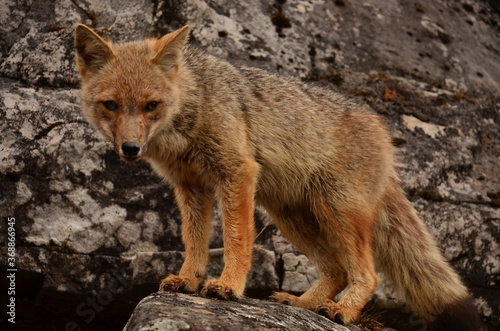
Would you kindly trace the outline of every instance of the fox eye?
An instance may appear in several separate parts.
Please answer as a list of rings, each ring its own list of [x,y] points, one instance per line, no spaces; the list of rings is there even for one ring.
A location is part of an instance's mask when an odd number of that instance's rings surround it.
[[[115,112],[118,111],[118,105],[115,101],[111,100],[107,100],[109,101],[104,101],[103,104],[107,110]]]
[[[145,112],[149,112],[153,111],[157,108],[158,104],[158,102],[156,101],[152,101],[150,102],[149,102],[145,105],[144,110]]]

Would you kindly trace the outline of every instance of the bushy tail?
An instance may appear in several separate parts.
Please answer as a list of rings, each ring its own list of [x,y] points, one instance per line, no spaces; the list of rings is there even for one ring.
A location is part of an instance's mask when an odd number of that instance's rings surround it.
[[[381,214],[375,236],[375,261],[377,270],[382,272],[394,285],[395,289],[403,298],[417,316],[409,323],[422,325],[421,330],[475,330],[480,330],[480,322],[478,314],[472,303],[472,299],[456,273],[447,263],[439,251],[435,242],[415,212],[400,186],[398,179],[394,178],[384,198],[385,207]]]

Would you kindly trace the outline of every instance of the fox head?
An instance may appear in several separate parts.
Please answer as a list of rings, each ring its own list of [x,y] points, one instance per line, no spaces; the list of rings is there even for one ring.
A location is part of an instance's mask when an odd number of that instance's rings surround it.
[[[180,112],[180,94],[178,76],[182,50],[188,39],[188,25],[159,39],[149,39],[144,41],[127,43],[119,45],[103,39],[85,25],[78,25],[75,32],[75,45],[77,66],[82,79],[81,97],[83,113],[92,125],[114,143],[116,153],[126,162],[135,162],[145,155],[150,141],[159,133],[169,128],[176,114]]]

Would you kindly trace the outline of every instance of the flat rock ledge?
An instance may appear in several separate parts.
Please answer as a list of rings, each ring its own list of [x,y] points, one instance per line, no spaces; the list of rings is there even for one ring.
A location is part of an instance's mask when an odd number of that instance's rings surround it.
[[[353,325],[347,327],[339,325],[320,315],[304,309],[261,300],[245,298],[237,302],[205,298],[199,296],[177,293],[159,292],[148,296],[138,304],[123,331],[178,330],[236,330],[240,331],[249,330],[324,330],[353,331],[362,329]]]

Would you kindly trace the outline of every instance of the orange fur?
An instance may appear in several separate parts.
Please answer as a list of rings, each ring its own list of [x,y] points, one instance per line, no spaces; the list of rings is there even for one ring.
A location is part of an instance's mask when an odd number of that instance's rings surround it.
[[[307,85],[296,79],[276,76],[257,69],[239,68],[185,46],[188,36],[188,26],[160,38],[119,45],[108,43],[84,26],[77,26],[75,42],[78,66],[82,79],[82,108],[89,122],[115,144],[115,150],[122,159],[130,163],[144,158],[159,175],[172,185],[182,214],[183,236],[186,251],[185,260],[179,275],[170,275],[159,285],[162,290],[194,292],[202,285],[208,258],[209,235],[213,200],[217,201],[223,217],[225,267],[219,279],[209,280],[201,291],[203,295],[236,300],[243,295],[254,238],[253,212],[255,203],[265,207],[282,233],[315,264],[320,278],[317,284],[300,297],[278,292],[272,297],[277,301],[314,310],[345,324],[356,320],[379,282],[374,270],[385,272],[415,312],[427,322],[445,330],[457,329],[472,330],[476,328],[476,314],[468,302],[469,295],[459,278],[443,259],[429,234],[404,195],[394,170],[391,139],[383,120],[369,111],[332,92]],[[336,303],[332,298],[348,286],[345,295]]]

